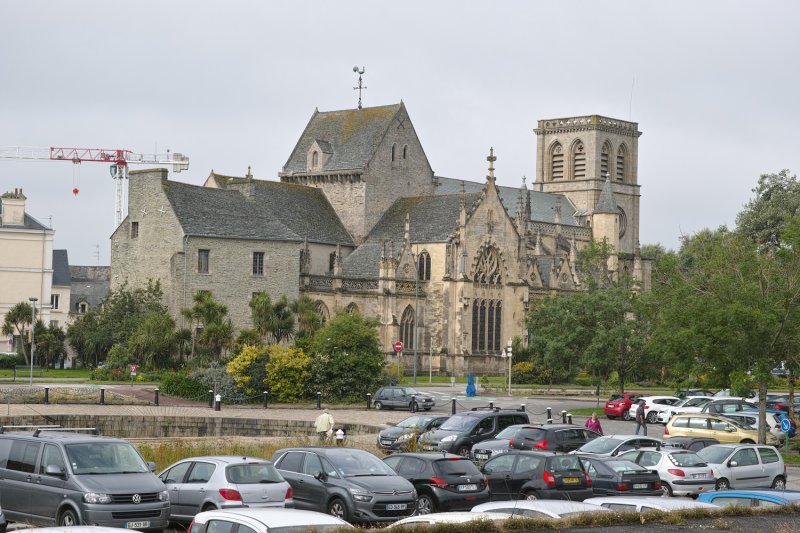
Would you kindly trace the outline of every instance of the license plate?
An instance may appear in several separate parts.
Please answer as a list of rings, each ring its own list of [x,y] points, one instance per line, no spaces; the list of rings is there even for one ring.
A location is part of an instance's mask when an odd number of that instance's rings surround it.
[[[404,504],[387,504],[386,508],[390,511],[399,510],[406,510],[407,508],[407,504],[403,503]]]
[[[386,445],[391,445],[392,443],[392,441],[390,440],[383,440],[382,439],[381,444]]]
[[[476,459],[483,460],[485,460],[489,458],[488,454],[476,453],[475,455]]]
[[[125,524],[125,528],[133,529],[142,528],[148,528],[150,525],[150,521],[136,521],[134,522],[128,522]]]
[[[459,491],[473,491],[477,490],[477,485],[475,484],[465,484],[463,485],[459,485],[458,488]]]
[[[562,479],[563,483],[568,484],[576,484],[580,482],[579,478],[575,477],[566,477]]]
[[[646,489],[648,488],[648,484],[646,483],[639,483],[637,484],[633,484],[633,489]]]
[[[611,408],[616,407],[612,404],[607,404],[607,407]]]
[[[694,473],[696,474],[692,474],[692,478],[697,479],[706,478],[708,474],[704,473]]]

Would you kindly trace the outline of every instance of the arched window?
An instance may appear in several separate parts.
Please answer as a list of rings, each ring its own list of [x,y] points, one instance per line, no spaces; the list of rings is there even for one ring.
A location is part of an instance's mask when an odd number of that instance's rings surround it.
[[[405,145],[403,146],[402,157],[404,160],[407,159],[408,155],[408,145]]]
[[[572,179],[581,179],[585,178],[586,172],[586,156],[583,143],[579,141],[572,146]]]
[[[318,168],[319,160],[319,155],[317,151],[316,150],[312,152],[312,166],[313,170]]]
[[[605,180],[609,173],[609,155],[612,150],[610,142],[606,141],[603,145],[601,152],[601,179]]]
[[[472,349],[473,353],[492,353],[496,354],[500,352],[502,341],[502,302],[499,300],[474,300],[472,307]]]
[[[486,347],[486,301],[481,301],[479,308],[479,321],[478,342],[480,351],[485,351]]]
[[[495,332],[494,328],[495,314],[495,302],[491,301],[488,304],[487,331],[487,342],[486,346],[490,349],[493,348],[495,341]]]
[[[354,303],[351,303],[346,306],[345,311],[348,314],[358,314],[359,312],[358,306]]]
[[[500,270],[500,264],[497,250],[493,247],[488,247],[482,251],[481,255],[477,263],[475,274],[473,281],[486,284],[500,284],[502,280]]]
[[[500,351],[501,341],[501,330],[502,308],[502,301],[497,301],[495,306],[494,327],[494,345],[491,347],[496,354]]]
[[[418,257],[418,279],[421,281],[429,281],[431,277],[431,260],[430,255],[426,252],[422,252]]]
[[[331,274],[334,270],[335,263],[336,257],[336,252],[331,252],[329,255],[329,261],[328,270]]]
[[[320,317],[320,322],[322,326],[327,323],[330,317],[328,308],[324,302],[318,299],[315,303],[315,309],[317,313],[318,313]]]
[[[391,148],[391,160],[393,163],[396,159],[396,144],[393,144]]]
[[[616,163],[616,179],[619,181],[625,181],[627,152],[625,145],[621,145],[617,150]]]
[[[407,306],[403,313],[402,312],[400,327],[400,339],[404,346],[404,349],[412,350],[415,348],[414,339],[414,329],[416,325],[416,320],[414,311],[411,306]]]
[[[556,180],[563,179],[564,175],[564,159],[562,145],[557,142],[551,147],[550,156],[550,176],[551,180]]]
[[[472,352],[474,353],[478,352],[478,332],[480,328],[479,323],[479,306],[477,300],[473,300],[472,309]]]

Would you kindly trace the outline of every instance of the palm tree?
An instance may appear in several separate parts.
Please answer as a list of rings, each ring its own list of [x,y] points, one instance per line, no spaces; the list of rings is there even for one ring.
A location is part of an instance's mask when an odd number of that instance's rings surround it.
[[[6,313],[4,323],[2,327],[2,333],[5,335],[14,335],[15,333],[19,336],[23,354],[25,359],[26,365],[29,363],[29,359],[24,339],[25,333],[25,326],[32,324],[32,315],[33,311],[31,305],[24,301],[16,304]]]
[[[322,326],[322,318],[315,305],[314,301],[306,295],[301,295],[298,299],[294,300],[291,305],[291,309],[297,316],[297,338],[311,338]]]
[[[253,295],[250,302],[251,311],[254,327],[263,338],[278,343],[291,337],[294,332],[294,317],[287,299],[284,295],[273,304],[269,294],[263,291]]]

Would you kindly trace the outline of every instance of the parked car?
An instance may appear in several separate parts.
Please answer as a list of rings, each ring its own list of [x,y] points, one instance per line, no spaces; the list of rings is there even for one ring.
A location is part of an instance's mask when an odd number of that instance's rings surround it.
[[[781,490],[785,489],[787,476],[787,471],[782,456],[773,446],[730,444],[720,444],[705,448],[698,453],[702,460],[709,464],[713,468],[717,480],[715,485],[717,490],[769,487]]]
[[[774,434],[778,439],[783,440],[785,437],[785,433],[781,429],[782,421],[785,419],[789,421],[790,428],[788,434],[791,439],[796,435],[796,423],[794,419],[790,418],[787,411],[775,409],[767,409],[766,411],[768,420],[771,428],[770,432]],[[758,408],[752,408],[741,412],[743,413],[748,414],[758,414]]]
[[[198,512],[216,509],[242,507],[293,507],[292,488],[271,463],[263,459],[238,456],[205,456],[190,458],[174,463],[158,475],[170,493],[170,521],[189,523]]]
[[[676,395],[681,398],[684,398],[692,396],[701,396],[710,397],[714,396],[714,392],[706,389],[687,389],[682,391],[678,391]]]
[[[629,409],[629,419],[633,419],[639,404],[644,404],[645,416],[648,423],[653,424],[657,423],[658,414],[663,410],[673,406],[681,402],[680,398],[673,396],[643,396],[638,398],[634,404]]]
[[[772,410],[774,411],[765,413],[767,422],[767,432],[770,433],[778,439],[777,447],[783,445],[786,435],[781,429],[781,412]],[[737,421],[743,425],[748,426],[757,431],[760,427],[759,420],[759,414],[757,410],[749,410],[735,413],[726,413],[726,417]],[[790,428],[791,431],[791,423]]]
[[[639,393],[625,392],[620,394],[613,394],[604,407],[604,413],[608,419],[620,418],[621,417],[626,420],[630,420],[631,419],[628,412],[633,402],[637,400],[641,395]]]
[[[477,409],[462,412],[452,416],[438,428],[422,434],[419,439],[419,448],[423,451],[442,451],[454,453],[467,457],[474,444],[495,438],[501,431],[510,426],[518,424],[530,424],[528,413],[522,411],[503,409]]]
[[[609,496],[607,497],[595,497],[584,500],[584,503],[601,506],[602,508],[614,511],[627,512],[645,512],[654,511],[669,512],[674,510],[695,509],[719,509],[719,505],[682,498],[666,498],[654,496]]]
[[[410,442],[416,443],[416,439],[423,433],[437,428],[450,417],[446,416],[435,416],[426,414],[424,415],[413,415],[399,422],[395,425],[381,431],[377,438],[377,445],[379,449],[386,451],[407,451]]]
[[[666,424],[674,414],[682,414],[700,412],[705,405],[713,400],[708,396],[688,396],[682,401],[674,405],[667,407],[659,412],[657,416],[657,421],[660,423]]]
[[[800,491],[792,490],[775,490],[754,489],[750,490],[729,490],[708,492],[698,497],[698,502],[702,502],[711,503],[720,506],[733,505],[745,507],[769,507],[782,506],[800,503]]]
[[[693,496],[705,491],[714,490],[716,481],[713,469],[702,460],[696,453],[683,450],[677,451],[668,447],[664,447],[660,449],[645,449],[629,451],[619,455],[619,459],[628,460],[648,469],[656,471],[660,477],[662,490],[666,496]]]
[[[676,415],[668,422],[664,429],[664,436],[671,436],[708,437],[716,439],[721,443],[754,443],[758,441],[758,432],[748,426],[743,425],[739,422],[721,415],[697,413],[688,415]],[[771,434],[767,432],[767,445],[779,445],[778,439]]]
[[[435,406],[435,401],[433,397],[420,393],[414,387],[394,386],[385,386],[378,389],[373,398],[373,404],[378,411],[385,408],[392,409],[409,409],[413,410],[412,403],[412,398],[416,405],[416,409],[428,411]]]
[[[731,398],[727,397],[715,399],[703,406],[701,413],[720,414],[725,414],[733,412],[737,412],[753,408],[756,405],[743,398]]]
[[[479,512],[467,512],[463,511],[459,512],[449,512],[433,513],[414,516],[402,519],[388,526],[388,528],[398,528],[411,527],[416,529],[415,526],[424,525],[449,524],[463,524],[468,522],[506,520],[511,516],[503,513]]]
[[[283,477],[291,484],[296,508],[330,513],[348,522],[386,522],[413,515],[416,510],[417,495],[413,485],[372,454],[364,450],[349,448],[325,447],[287,448],[276,451],[271,460]]]
[[[674,436],[663,440],[663,445],[687,450],[696,452],[708,446],[721,443],[715,438],[701,437]]]
[[[662,443],[661,439],[650,437],[635,435],[605,435],[588,442],[576,450],[569,453],[591,454],[596,455],[616,456],[621,453],[633,449],[659,447]]]
[[[557,424],[535,425],[522,424],[509,426],[497,435],[495,439],[481,442],[473,447],[471,456],[474,461],[482,463],[494,455],[507,452],[512,449],[525,450],[544,450],[564,452],[568,452],[578,448],[587,442],[601,436],[600,434],[580,426],[565,424]]]
[[[579,458],[592,481],[592,496],[609,495],[630,495],[659,496],[663,495],[660,479],[658,474],[632,462],[615,457],[580,455]]]
[[[522,501],[498,501],[481,504],[473,508],[471,512],[487,512],[498,513],[527,518],[546,518],[557,519],[568,518],[582,514],[607,511],[603,507],[582,502],[559,500],[526,500]]]
[[[469,510],[477,504],[489,501],[490,497],[488,481],[482,472],[468,459],[458,455],[437,453],[399,453],[385,458],[384,462],[398,474],[412,483],[417,492],[417,513],[421,515],[436,512]]]
[[[515,450],[494,457],[487,461],[481,470],[488,478],[492,500],[543,499],[560,499],[580,501],[592,495],[592,481],[577,456],[558,454],[542,451],[519,451]]]
[[[771,374],[774,376],[779,377],[784,377],[784,378],[789,376],[789,370],[785,368],[781,367],[776,367],[771,370]]]
[[[352,525],[341,519],[328,514],[305,510],[281,508],[243,508],[239,509],[212,510],[197,514],[186,533],[216,533],[236,531],[251,533],[270,533],[275,531],[291,533],[314,531],[315,532],[354,528]]]

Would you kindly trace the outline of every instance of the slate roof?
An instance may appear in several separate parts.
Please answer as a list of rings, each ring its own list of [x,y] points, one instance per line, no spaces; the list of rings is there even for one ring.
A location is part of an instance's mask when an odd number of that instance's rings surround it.
[[[69,266],[69,272],[71,280],[70,303],[69,311],[73,313],[77,311],[77,304],[84,300],[87,303],[90,309],[95,309],[104,301],[108,294],[110,289],[110,266],[74,266]]]
[[[610,180],[606,179],[603,185],[600,196],[594,210],[594,213],[605,213],[618,214],[619,212],[618,207],[615,201],[611,186]]]
[[[58,250],[53,250],[53,255],[52,259],[53,271],[52,285],[65,287],[70,286],[71,282],[67,249],[60,249]]]
[[[322,172],[343,170],[362,169],[369,163],[393,119],[402,107],[401,103],[393,105],[325,112],[315,111],[283,169],[283,172],[305,173],[307,169],[307,152],[316,140],[323,150],[331,154],[321,170]],[[323,142],[330,146],[324,147]]]
[[[352,245],[352,240],[320,189],[285,183],[257,180],[242,182],[235,180],[228,183],[225,188],[210,188],[170,181],[164,183],[164,190],[185,233],[189,235],[246,239],[301,242],[306,236],[310,242]],[[238,190],[252,187],[252,196],[248,196]]]
[[[579,225],[575,219],[575,209],[572,203],[562,195],[529,190],[531,197],[531,216],[530,220],[551,223],[555,223],[555,207],[560,199],[561,209],[561,220],[563,225]],[[519,188],[499,186],[499,194],[510,217],[515,217]],[[462,180],[437,176],[436,179],[439,184],[436,188],[435,195],[459,193]],[[481,192],[485,184],[464,180],[464,187],[466,192]]]
[[[47,230],[51,230],[51,228],[47,227],[31,216],[26,213],[25,212],[24,217],[23,225],[9,224],[3,224],[0,221],[0,227],[20,229]]]

